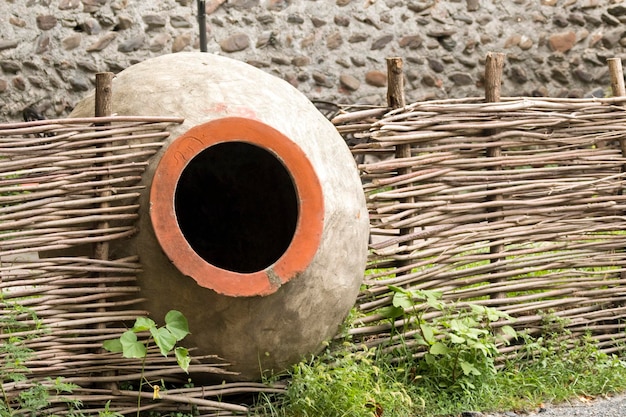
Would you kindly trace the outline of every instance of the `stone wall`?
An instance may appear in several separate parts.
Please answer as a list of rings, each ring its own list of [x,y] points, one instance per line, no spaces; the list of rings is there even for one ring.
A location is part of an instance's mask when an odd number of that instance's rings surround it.
[[[208,51],[244,61],[290,82],[310,98],[347,103],[384,104],[386,91],[386,57],[399,56],[404,58],[408,102],[428,98],[481,96],[485,55],[490,51],[506,53],[503,96],[538,95],[565,97],[606,94],[609,84],[606,58],[623,56],[626,48],[626,6],[618,0],[212,0],[206,0]],[[94,86],[95,73],[101,71],[117,72],[135,63],[157,55],[200,49],[196,0],[1,0],[0,8],[0,120],[19,120],[23,107],[34,104],[48,117],[64,117],[77,101]]]

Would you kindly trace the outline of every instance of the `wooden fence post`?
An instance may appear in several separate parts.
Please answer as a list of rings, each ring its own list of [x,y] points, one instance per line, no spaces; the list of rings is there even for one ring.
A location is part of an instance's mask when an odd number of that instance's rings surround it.
[[[621,58],[608,58],[607,61],[609,71],[612,93],[614,97],[619,97],[626,96],[626,90],[624,80],[624,75],[622,65]],[[623,138],[619,141],[622,157],[626,157],[626,142]],[[620,275],[621,279],[626,279],[626,270],[621,270]],[[626,173],[626,164],[623,164],[620,170],[622,174]],[[618,195],[624,195],[624,187],[620,187],[618,191]]]
[[[403,63],[402,58],[396,57],[391,57],[386,59],[387,65],[387,77],[388,81],[387,92],[387,103],[390,108],[394,109],[401,108],[405,106]],[[411,144],[396,145],[395,154],[396,159],[408,158],[411,157]],[[399,228],[399,236],[401,237],[413,233],[414,227]],[[397,175],[404,175],[411,172],[411,167],[398,168]],[[400,201],[404,203],[414,203],[414,197],[406,197]],[[410,264],[410,261],[399,262],[400,267]],[[408,241],[404,243],[409,247],[413,241]],[[410,273],[410,270],[401,273],[396,275]]]
[[[504,64],[504,54],[488,52],[486,57],[485,78],[485,102],[500,102],[502,76],[502,72]],[[486,146],[486,156],[489,158],[496,158],[502,156],[502,151],[500,146]],[[504,252],[505,248],[503,244],[495,244],[490,247],[490,254],[498,254]],[[487,201],[503,201],[503,196],[499,194],[487,196]],[[491,136],[498,132],[493,129],[489,129],[484,132],[485,136]],[[492,298],[506,298],[506,293],[495,293]],[[502,216],[498,216],[489,219],[490,222],[495,222],[503,220]],[[495,207],[489,212],[498,212],[502,210],[502,207]],[[492,258],[489,262],[494,263],[500,261],[502,258]],[[495,165],[492,169],[496,170],[501,169]]]
[[[396,57],[387,58],[387,75],[388,81],[387,98],[388,106],[394,109],[400,108],[405,106],[404,86],[403,67],[403,62],[402,58]]]
[[[608,64],[611,83],[611,88],[613,96],[617,97],[626,96],[626,90],[624,80],[624,74],[623,72],[621,58],[608,58],[607,61]]]
[[[622,65],[621,58],[608,58],[607,60],[609,71],[612,93],[614,97],[625,97],[625,103],[626,101],[626,91],[624,79],[624,75]],[[622,156],[626,158],[626,141],[620,138],[620,145]],[[626,173],[626,165],[622,165],[621,172]],[[619,193],[623,196],[624,189],[620,187]]]
[[[112,81],[115,74],[108,72],[96,73],[95,106],[95,117],[109,117],[112,113]],[[109,260],[109,246],[108,242],[104,241],[102,242],[96,242],[94,250],[94,258],[100,260]],[[106,220],[97,225],[98,228],[108,228],[109,224]],[[111,195],[110,190],[104,190],[101,195],[106,198]],[[109,202],[103,202],[100,204],[102,208],[109,208]],[[108,176],[102,176],[101,179],[106,180]],[[103,126],[109,123],[105,123],[101,124],[97,124]]]
[[[95,104],[95,117],[110,117],[112,114],[112,81],[115,74],[108,72],[96,73]],[[95,243],[93,253],[94,259],[99,260],[108,261],[110,257],[109,254],[109,242],[105,240]],[[112,390],[114,392],[118,391],[116,382],[107,382],[102,384],[103,388]],[[109,228],[109,221],[103,220],[94,226],[98,229],[105,229]],[[107,185],[102,185],[103,189],[100,194],[101,197],[109,197],[112,195],[111,191],[106,189]],[[109,201],[101,201],[100,206],[104,211],[110,207]],[[113,178],[109,175],[100,175],[98,179],[104,182]],[[95,328],[102,329],[107,327],[105,323],[98,323]],[[101,282],[97,286],[106,292],[106,284]],[[104,276],[104,273],[100,273],[96,272],[93,278],[97,279]],[[96,312],[105,313],[107,308],[104,307],[99,307]],[[114,374],[112,371],[105,371],[102,376],[110,376]],[[98,155],[102,157],[109,155],[109,152],[103,152]],[[111,124],[108,122],[96,124],[99,126],[105,126]],[[101,165],[106,167],[108,163],[104,161]],[[105,352],[102,348],[101,352]]]

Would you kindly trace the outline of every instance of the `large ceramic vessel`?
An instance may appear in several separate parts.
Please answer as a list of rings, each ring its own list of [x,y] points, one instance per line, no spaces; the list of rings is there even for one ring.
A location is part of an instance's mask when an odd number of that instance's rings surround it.
[[[138,254],[144,270],[139,277],[146,308],[157,321],[170,309],[181,310],[188,318],[192,334],[185,339],[185,347],[198,347],[194,354],[217,354],[232,363],[231,370],[241,373],[233,379],[256,380],[266,371],[278,372],[319,349],[324,341],[332,337],[356,300],[366,260],[369,223],[361,184],[352,155],[339,134],[306,98],[288,83],[242,62],[206,53],[178,53],[147,60],[120,72],[113,81],[113,113],[123,115],[182,116],[186,122],[173,128],[167,144],[152,160],[143,179],[138,235],[113,249],[120,254]],[[78,104],[71,117],[93,116],[93,93]]]

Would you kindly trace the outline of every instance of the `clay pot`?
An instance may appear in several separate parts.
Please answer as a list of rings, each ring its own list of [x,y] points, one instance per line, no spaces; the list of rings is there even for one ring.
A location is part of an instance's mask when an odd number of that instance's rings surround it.
[[[132,240],[114,245],[114,256],[138,254],[144,270],[138,277],[147,310],[157,322],[171,309],[181,310],[189,320],[191,335],[184,340],[185,347],[198,347],[194,354],[217,354],[231,363],[238,376],[230,379],[257,380],[265,371],[280,372],[308,355],[319,351],[324,341],[334,336],[355,301],[365,268],[369,223],[361,184],[351,152],[333,126],[303,95],[286,82],[242,62],[206,53],[179,53],[146,60],[119,73],[113,81],[113,113],[120,115],[183,116],[186,122],[171,129],[171,136],[162,150],[151,161],[142,181],[145,187],[140,200],[139,232]],[[93,116],[93,93],[77,105],[71,117]]]

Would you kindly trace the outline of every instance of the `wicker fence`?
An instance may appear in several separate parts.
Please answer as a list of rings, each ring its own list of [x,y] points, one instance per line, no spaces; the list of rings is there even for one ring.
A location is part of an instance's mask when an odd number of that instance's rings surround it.
[[[575,336],[590,331],[603,350],[610,353],[624,348],[626,303],[626,231],[626,196],[624,192],[626,169],[626,112],[617,99],[564,99],[508,98],[494,104],[480,99],[417,102],[397,110],[374,108],[348,112],[333,118],[338,130],[353,142],[352,150],[358,160],[368,203],[372,232],[371,254],[364,289],[358,301],[358,307],[369,314],[350,332],[372,346],[388,342],[390,328],[403,329],[404,320],[391,323],[375,311],[391,304],[390,285],[413,289],[441,289],[445,299],[495,307],[516,317],[515,327],[538,333],[547,317],[559,318]],[[398,145],[410,145],[410,156],[394,158]]]
[[[349,332],[371,346],[389,342],[390,327],[403,328],[402,320],[391,323],[375,311],[390,304],[390,285],[416,289],[439,289],[446,299],[494,306],[516,317],[516,327],[539,333],[547,316],[559,317],[575,335],[590,332],[606,353],[620,350],[626,340],[624,317],[626,310],[626,251],[624,178],[626,174],[626,112],[617,99],[563,99],[507,98],[496,104],[477,99],[417,102],[396,110],[377,108],[344,112],[333,121],[349,142],[359,164],[369,208],[372,230],[371,255],[363,289],[356,306],[368,314]],[[0,343],[7,345],[12,337],[34,352],[28,363],[28,379],[18,382],[3,381],[3,389],[11,399],[35,384],[48,384],[47,377],[61,377],[80,386],[68,398],[82,401],[86,413],[97,414],[108,400],[111,410],[127,413],[135,411],[137,391],[122,389],[124,382],[137,381],[141,364],[101,350],[102,341],[121,335],[125,324],[146,312],[137,309],[139,295],[134,277],[141,267],[139,259],[105,256],[108,244],[133,234],[138,210],[139,180],[150,157],[162,147],[168,124],[182,122],[173,118],[110,117],[106,118],[45,121],[0,125],[0,262]],[[173,410],[194,407],[204,416],[246,414],[246,407],[226,402],[230,393],[279,392],[284,388],[245,383],[171,390],[158,402],[145,401],[144,409]],[[181,385],[187,378],[171,360],[152,350],[146,375]],[[225,363],[214,357],[195,357],[190,369],[196,374],[220,374]],[[56,396],[49,411],[67,415],[68,407]],[[397,145],[409,146],[410,156],[395,158]],[[6,361],[9,354],[2,350],[0,361]]]
[[[129,414],[137,411],[137,386],[142,370],[141,361],[102,351],[102,341],[120,336],[136,318],[148,314],[136,308],[140,300],[135,278],[142,265],[137,257],[119,258],[107,254],[109,244],[134,234],[138,213],[139,181],[148,161],[163,145],[163,140],[168,137],[167,126],[183,120],[174,118],[113,117],[107,118],[52,120],[0,125],[0,296],[0,358],[3,392],[11,402],[21,393],[37,385],[52,386],[50,378],[63,377],[64,381],[79,386],[71,394],[65,393],[50,397],[51,405],[44,414],[64,415],[70,412],[68,400],[82,402],[84,414],[97,415],[109,401],[109,410]],[[190,411],[192,407],[204,416],[246,414],[246,407],[226,402],[230,394],[280,390],[257,384],[223,384],[171,390],[162,393],[160,401],[151,401],[152,393],[142,393],[148,398],[141,409],[165,411]],[[145,375],[148,380],[185,386],[188,377],[177,365],[173,357],[165,358],[155,348],[148,353]],[[193,356],[189,371],[198,376],[208,376],[223,373],[225,364],[220,358]],[[32,350],[30,358],[23,363],[28,369],[25,380],[12,382],[10,377],[14,354],[11,346]]]

